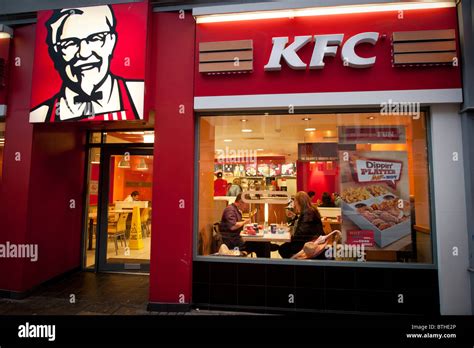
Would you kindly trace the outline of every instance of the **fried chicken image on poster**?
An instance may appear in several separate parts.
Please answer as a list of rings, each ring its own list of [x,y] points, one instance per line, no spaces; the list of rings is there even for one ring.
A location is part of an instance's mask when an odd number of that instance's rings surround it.
[[[30,116],[30,123],[43,123],[77,121],[110,121],[143,120],[143,113],[146,39],[147,3],[139,3],[62,9],[39,12],[38,16]]]

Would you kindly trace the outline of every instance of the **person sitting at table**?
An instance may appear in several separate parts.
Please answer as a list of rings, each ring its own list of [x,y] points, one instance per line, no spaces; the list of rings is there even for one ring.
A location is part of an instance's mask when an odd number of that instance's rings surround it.
[[[295,204],[295,211],[298,216],[294,229],[294,232],[291,238],[291,241],[283,244],[279,247],[278,252],[282,258],[290,258],[301,250],[306,242],[310,241],[319,236],[324,234],[323,227],[320,214],[317,208],[311,204],[311,200],[307,193],[303,191],[301,191],[296,194],[294,202]]]
[[[248,208],[248,204],[242,200],[242,196],[239,192],[234,202],[226,207],[223,212],[219,226],[219,228],[222,238],[223,243],[230,249],[239,248],[240,251],[244,251],[248,253],[256,252],[257,256],[263,256],[264,252],[263,247],[257,242],[244,242],[240,234],[246,224],[252,223],[250,219],[243,220],[242,215],[242,211]]]
[[[130,202],[139,201],[139,192],[137,191],[133,191],[130,195],[125,198],[124,202]]]
[[[320,206],[323,207],[336,207],[336,206],[332,200],[331,197],[328,192],[324,192],[322,196],[322,202]]]

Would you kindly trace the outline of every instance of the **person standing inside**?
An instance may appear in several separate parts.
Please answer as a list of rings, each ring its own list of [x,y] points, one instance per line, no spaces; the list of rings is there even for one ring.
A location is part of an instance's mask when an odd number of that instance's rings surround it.
[[[226,180],[222,178],[223,176],[222,172],[219,172],[216,174],[217,178],[214,182],[214,196],[226,196],[227,190],[227,184],[228,184]]]
[[[232,185],[228,191],[227,194],[227,196],[237,196],[242,193],[241,181],[239,178],[235,178]]]
[[[306,242],[310,241],[319,236],[324,235],[323,227],[320,214],[316,207],[311,204],[311,200],[307,193],[303,191],[301,191],[296,194],[294,202],[295,204],[295,211],[298,216],[294,228],[294,232],[291,238],[291,241],[281,245],[278,250],[282,258],[290,258],[301,250]]]

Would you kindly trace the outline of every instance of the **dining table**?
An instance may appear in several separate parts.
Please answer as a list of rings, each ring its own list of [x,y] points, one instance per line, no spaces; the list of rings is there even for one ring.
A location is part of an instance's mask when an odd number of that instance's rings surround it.
[[[244,242],[257,242],[264,243],[264,252],[263,257],[270,258],[271,256],[271,243],[283,243],[291,241],[291,234],[288,226],[282,229],[285,232],[278,232],[272,233],[268,230],[259,229],[259,233],[255,234],[250,234],[245,232],[245,228],[240,234],[241,237]]]

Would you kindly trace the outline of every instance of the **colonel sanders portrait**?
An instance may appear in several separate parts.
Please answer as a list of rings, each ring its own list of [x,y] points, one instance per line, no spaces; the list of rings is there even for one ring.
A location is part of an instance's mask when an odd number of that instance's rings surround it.
[[[90,7],[55,10],[46,23],[48,52],[62,81],[59,91],[49,99],[34,107],[30,112],[30,122],[98,121],[127,120],[134,120],[143,119],[143,104],[144,82],[139,80],[127,80],[113,74],[110,70],[114,52],[119,36],[116,30],[116,19],[111,5]]]

